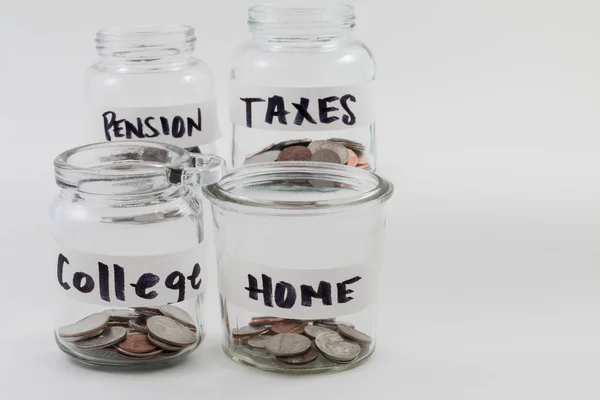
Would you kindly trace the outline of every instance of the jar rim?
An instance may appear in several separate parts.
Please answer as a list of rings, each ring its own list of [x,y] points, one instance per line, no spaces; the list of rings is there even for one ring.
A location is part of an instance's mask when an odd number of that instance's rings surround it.
[[[386,202],[391,196],[394,190],[392,182],[375,173],[358,168],[328,163],[310,162],[274,162],[247,165],[230,171],[218,182],[204,187],[203,191],[206,197],[214,204],[222,208],[239,210],[252,214],[292,214],[333,213],[366,206],[374,206]],[[327,186],[314,194],[320,194],[318,199],[307,198],[296,200],[269,198],[236,193],[235,191],[244,187],[256,187],[262,184],[274,184],[280,183],[282,187],[298,181],[307,182],[326,182],[330,183],[329,187],[349,187],[351,184],[354,191],[351,195],[342,197],[322,198],[327,191]],[[278,192],[272,191],[273,195]],[[313,187],[318,188],[320,184]]]
[[[188,25],[142,25],[120,26],[114,26],[102,29],[96,33],[96,41],[105,41],[109,40],[113,41],[126,39],[134,37],[145,36],[158,36],[166,37],[179,36],[187,38],[196,39],[194,35],[195,31],[194,28]]]
[[[248,9],[248,23],[252,30],[257,30],[261,27],[268,27],[274,29],[292,29],[300,26],[317,28],[321,28],[337,26],[344,28],[354,28],[355,14],[354,6],[336,1],[312,1],[301,1],[278,3],[273,2],[260,4],[252,6]]]

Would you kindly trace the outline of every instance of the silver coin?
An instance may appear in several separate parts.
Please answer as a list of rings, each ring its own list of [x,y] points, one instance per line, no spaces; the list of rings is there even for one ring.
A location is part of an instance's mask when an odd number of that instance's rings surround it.
[[[270,162],[275,162],[281,152],[282,151],[276,150],[272,150],[266,152],[255,155],[247,159],[246,158],[245,164],[250,164]]]
[[[289,140],[278,143],[271,146],[270,150],[283,150],[284,148],[296,145],[308,146],[312,141],[311,139],[306,138],[304,139],[297,139]]]
[[[316,321],[314,324],[318,326],[326,327],[335,331],[337,330],[339,325],[345,325],[353,328],[356,326],[355,325],[349,322],[342,321],[338,321],[320,320],[321,321]]]
[[[132,353],[117,347],[117,350],[120,354],[125,356],[129,358],[142,359],[144,359],[151,358],[160,354],[165,350],[161,349],[156,350],[146,353]]]
[[[257,336],[250,338],[247,342],[247,344],[251,347],[259,349],[264,349],[268,340],[270,339],[270,336]]]
[[[231,332],[233,336],[248,336],[257,335],[265,332],[270,328],[268,328],[264,326],[252,326],[248,325],[250,326],[246,326],[239,328],[233,328]]]
[[[342,144],[326,140],[318,140],[313,142],[307,147],[312,151],[313,155],[312,161],[314,161],[316,153],[322,150],[329,150],[333,151],[338,155],[340,160],[339,164],[345,164],[349,157],[347,149]]]
[[[316,339],[320,334],[327,333],[334,333],[334,331],[328,328],[322,326],[314,325],[307,325],[304,329],[304,331],[305,335],[312,339]]]
[[[360,346],[358,343],[346,341],[338,334],[334,332],[335,333],[327,333],[319,335],[315,340],[315,344],[324,356],[332,361],[339,362],[349,362],[357,358],[360,353]]]
[[[343,164],[340,157],[335,151],[327,149],[322,149],[316,151],[312,153],[312,157],[311,161],[316,162],[324,162],[338,164]]]
[[[352,340],[356,342],[362,346],[369,346],[372,342],[372,338],[368,335],[355,329],[354,328],[343,324],[338,324],[338,333],[344,337]]]
[[[103,312],[109,315],[109,321],[114,321],[127,322],[131,319],[138,317],[138,314],[134,311],[130,309],[111,309],[103,311]]]
[[[107,327],[99,336],[89,339],[81,341],[76,342],[75,345],[80,348],[86,350],[100,349],[111,346],[119,342],[125,338],[127,334],[127,329],[123,327]]]
[[[155,316],[147,319],[147,326],[149,333],[157,339],[172,345],[181,346],[186,346],[195,343],[196,339],[196,335],[187,327],[167,317],[161,316]]]
[[[193,320],[189,314],[185,311],[178,307],[171,305],[165,305],[158,308],[162,314],[190,328],[196,328]]]
[[[158,308],[146,307],[139,307],[134,309],[136,312],[142,315],[149,317],[153,316],[162,315]]]
[[[102,313],[94,313],[73,324],[62,327],[58,329],[58,335],[64,338],[85,336],[98,331],[107,326],[109,319],[109,315]]]
[[[176,346],[165,343],[155,338],[151,335],[148,335],[148,341],[156,346],[160,348],[168,351],[177,352],[183,348],[184,347],[178,346]]]
[[[365,152],[366,148],[364,145],[358,142],[347,139],[337,138],[330,138],[329,141],[337,142],[342,144],[343,145],[347,148],[356,152]]]
[[[278,360],[287,364],[296,365],[300,365],[307,364],[315,360],[318,356],[318,352],[315,348],[311,347],[308,351],[303,354],[295,356],[287,357],[277,357]]]
[[[128,324],[130,328],[134,330],[146,333],[148,332],[147,325],[147,318],[144,316],[139,316],[139,317],[129,320]]]
[[[63,338],[62,339],[67,342],[75,342],[93,338],[101,334],[106,328],[102,328],[96,332],[91,333],[87,335],[77,337],[73,337]]]
[[[270,337],[265,345],[265,349],[271,354],[281,357],[288,357],[300,355],[308,351],[311,345],[311,340],[302,335],[293,333],[283,333]]]

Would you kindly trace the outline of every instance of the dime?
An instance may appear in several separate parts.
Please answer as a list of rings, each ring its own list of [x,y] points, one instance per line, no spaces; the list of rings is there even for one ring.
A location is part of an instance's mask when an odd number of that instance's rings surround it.
[[[133,329],[142,332],[146,333],[148,332],[147,325],[147,319],[144,315],[134,319],[129,320],[128,325]]]
[[[247,344],[251,347],[259,349],[264,349],[266,345],[266,342],[272,337],[268,336],[253,336],[255,337],[251,337],[248,341]]]
[[[175,321],[163,316],[155,316],[147,319],[147,326],[149,333],[157,339],[172,345],[181,346],[185,346],[193,344],[196,340],[196,336],[190,329]]]
[[[251,164],[268,162],[272,162],[276,161],[281,151],[277,150],[273,150],[262,153],[260,153],[251,157],[247,159],[246,158],[245,164]]]
[[[284,149],[278,156],[277,161],[310,161],[312,157],[312,153],[307,147],[301,146],[291,146]]]
[[[315,360],[318,356],[318,352],[315,348],[311,347],[306,353],[300,355],[288,357],[277,357],[278,360],[287,364],[296,365],[300,365],[307,364]]]
[[[131,319],[138,317],[138,314],[134,311],[130,309],[111,309],[103,311],[103,312],[109,315],[109,321],[113,322],[116,321],[127,322]]]
[[[231,332],[233,337],[249,337],[262,334],[267,332],[270,328],[263,326],[243,326],[245,327],[237,328],[233,328]]]
[[[372,338],[366,334],[357,330],[347,325],[341,324],[338,327],[338,333],[347,338],[352,340],[356,342],[362,346],[367,346],[372,343]]]
[[[325,333],[318,336],[315,341],[317,347],[325,357],[335,362],[349,362],[355,359],[360,353],[360,347],[358,343],[345,341],[338,333]]]
[[[249,325],[253,326],[257,326],[272,325],[276,323],[280,322],[284,320],[284,318],[265,316],[263,317],[256,317],[252,318],[249,324]]]
[[[270,337],[265,346],[266,351],[276,356],[289,357],[302,354],[308,351],[311,346],[311,340],[306,337],[305,336],[293,333],[283,333],[285,334],[280,334]]]
[[[95,332],[97,332],[107,326],[110,317],[104,313],[94,313],[73,324],[62,327],[58,329],[58,335],[64,338],[85,336]]]
[[[271,146],[270,150],[282,150],[287,147],[290,146],[294,146],[298,145],[306,147],[313,141],[310,139],[306,138],[304,139],[296,139],[285,141],[275,144]]]
[[[189,314],[185,311],[178,307],[171,305],[165,305],[158,308],[162,314],[180,323],[189,328],[196,328],[193,320]]]
[[[139,353],[131,352],[127,350],[117,347],[117,351],[123,355],[124,355],[130,358],[141,359],[145,359],[153,357],[162,353],[164,349],[157,349],[149,352],[143,353]]]
[[[130,333],[126,335],[125,339],[117,344],[117,349],[120,349],[130,353],[148,353],[156,350],[156,346],[148,341],[147,335],[143,333]]]
[[[327,333],[334,333],[334,331],[328,328],[322,326],[314,325],[306,325],[304,329],[304,334],[307,336],[312,339],[316,339],[320,334]]]
[[[89,339],[76,342],[75,345],[80,348],[86,350],[90,350],[103,348],[111,346],[119,342],[125,338],[127,334],[127,329],[123,327],[107,327],[100,335]]]
[[[348,149],[352,150],[356,152],[364,152],[366,149],[364,145],[358,142],[347,139],[337,138],[330,138],[329,141],[340,143],[346,147]]]
[[[133,309],[138,313],[148,317],[159,315],[162,315],[158,308],[144,307],[141,307]]]
[[[294,333],[301,334],[304,332],[304,328],[309,324],[305,321],[291,320],[284,320],[272,326],[271,330],[276,334],[289,333]]]
[[[350,149],[347,149],[347,151],[349,155],[346,165],[354,167],[357,165],[358,161],[358,157],[355,152]]]
[[[63,338],[64,341],[69,342],[75,342],[84,340],[92,338],[97,336],[101,334],[106,328],[102,328],[96,332],[91,333],[87,335],[76,337]]]
[[[322,149],[324,150],[319,150],[312,153],[312,157],[311,161],[318,162],[325,162],[339,164],[343,164],[338,154],[334,150]]]
[[[177,352],[183,348],[184,347],[178,346],[171,345],[163,342],[162,342],[151,335],[148,335],[148,341],[160,348],[168,351]]]
[[[322,140],[316,140],[311,143],[307,148],[312,152],[313,156],[313,161],[316,153],[322,150],[329,150],[333,151],[338,155],[340,160],[339,164],[345,164],[348,159],[348,154],[347,149],[344,145],[332,141]]]

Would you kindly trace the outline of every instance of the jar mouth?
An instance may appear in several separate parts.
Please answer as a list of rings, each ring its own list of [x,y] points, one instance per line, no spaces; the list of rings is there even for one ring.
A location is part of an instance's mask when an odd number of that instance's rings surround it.
[[[274,162],[244,166],[227,173],[221,181],[203,188],[204,193],[211,202],[221,208],[230,209],[259,214],[291,214],[332,213],[365,206],[375,206],[388,200],[393,192],[393,183],[374,173],[362,169],[334,164],[310,162]]]
[[[292,30],[301,27],[304,29],[309,28],[352,28],[355,23],[355,16],[354,7],[350,5],[331,1],[326,1],[318,2],[314,1],[302,2],[296,2],[280,4],[276,3],[267,3],[253,6],[249,8],[248,13],[249,18],[248,23],[252,31],[258,31],[263,29]]]

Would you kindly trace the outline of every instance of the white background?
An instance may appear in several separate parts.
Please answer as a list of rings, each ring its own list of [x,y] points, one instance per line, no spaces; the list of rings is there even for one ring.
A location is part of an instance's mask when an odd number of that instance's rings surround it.
[[[94,31],[107,26],[130,23],[186,23],[197,27],[197,55],[213,69],[217,81],[222,128],[226,131],[226,87],[229,54],[248,35],[245,10],[250,1],[4,0],[0,1],[0,134],[2,191],[0,309],[0,399],[222,399],[523,399],[598,399],[600,395],[600,185],[600,25],[598,0],[371,0],[357,1],[357,35],[370,45],[378,62],[380,111],[378,122],[382,173],[394,181],[397,193],[389,203],[388,246],[381,297],[378,351],[360,368],[331,376],[289,377],[257,372],[230,362],[220,352],[216,284],[213,280],[207,342],[183,364],[166,370],[149,372],[105,372],[82,367],[61,354],[53,342],[51,305],[47,300],[54,277],[53,263],[48,255],[47,208],[56,190],[51,162],[57,153],[81,143],[84,109],[82,89],[83,71],[95,61]]]

